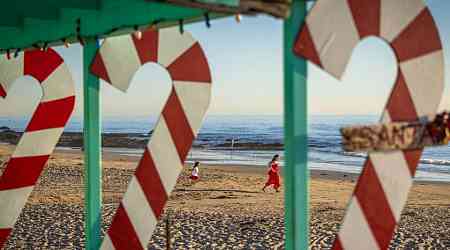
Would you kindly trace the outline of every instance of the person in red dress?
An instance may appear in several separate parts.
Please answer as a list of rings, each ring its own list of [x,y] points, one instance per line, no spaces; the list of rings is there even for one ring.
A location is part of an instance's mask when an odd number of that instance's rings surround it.
[[[272,159],[269,163],[268,175],[268,179],[265,185],[262,190],[265,192],[265,189],[269,186],[273,185],[273,186],[277,193],[278,192],[279,192],[280,183],[279,170],[279,165],[278,161],[279,159],[279,155],[277,154],[275,155],[274,155]]]

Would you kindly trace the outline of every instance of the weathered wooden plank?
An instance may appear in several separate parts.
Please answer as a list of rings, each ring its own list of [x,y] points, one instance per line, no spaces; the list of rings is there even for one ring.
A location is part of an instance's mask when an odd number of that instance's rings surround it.
[[[237,6],[233,6],[216,3],[207,3],[199,1],[183,0],[166,0],[167,3],[170,3],[175,5],[194,8],[198,8],[202,9],[206,11],[229,14],[248,14],[250,15],[260,13],[265,13],[273,16],[279,18],[287,18],[290,14],[291,0],[264,0],[266,1],[258,0],[241,0]],[[146,0],[149,1],[156,1],[154,0]]]

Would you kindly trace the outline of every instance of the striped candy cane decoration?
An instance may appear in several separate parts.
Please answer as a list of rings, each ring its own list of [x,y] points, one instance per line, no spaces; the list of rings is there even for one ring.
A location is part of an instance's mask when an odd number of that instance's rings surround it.
[[[319,0],[309,14],[296,42],[294,49],[295,53],[306,58],[337,78],[342,76],[354,48],[361,40],[368,36],[377,36],[388,42],[395,52],[398,62],[398,75],[381,120],[382,122],[401,121],[412,121],[436,112],[441,99],[444,86],[444,66],[442,46],[436,25],[430,12],[422,0]],[[337,238],[332,249],[387,249],[389,245],[408,195],[422,151],[422,149],[412,151],[396,151],[389,153],[370,153],[364,165],[363,170],[349,204],[346,215]]]
[[[36,50],[23,52],[18,57],[8,60],[2,56],[0,60],[0,95],[5,98],[8,90],[17,78],[26,75],[34,77],[40,84],[43,94],[39,104],[23,134],[0,179],[0,249],[3,247],[32,190],[58,141],[66,124],[70,117],[74,108],[75,101],[74,90],[74,83],[70,73],[62,58],[52,48],[45,51]]]
[[[182,170],[183,164],[200,127],[210,102],[211,90],[211,77],[208,63],[200,44],[187,32],[181,35],[175,27],[158,31],[149,30],[144,32],[140,40],[131,35],[106,39],[93,62],[92,72],[122,91],[127,89],[135,72],[144,64],[148,62],[155,62],[166,68],[170,75],[173,82],[173,87],[145,151],[102,244],[101,249],[145,249],[155,228],[164,206]]]

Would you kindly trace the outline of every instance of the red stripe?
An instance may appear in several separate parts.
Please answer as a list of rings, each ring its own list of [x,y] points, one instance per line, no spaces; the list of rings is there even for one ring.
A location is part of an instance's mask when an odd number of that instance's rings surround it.
[[[97,53],[92,63],[91,68],[91,72],[98,77],[109,83],[111,83],[111,81],[110,79],[103,60],[100,52],[97,52]]]
[[[391,116],[392,121],[412,121],[417,120],[417,113],[415,109],[415,106],[412,99],[404,78],[402,71],[399,68],[398,73],[397,80],[392,91],[387,103],[386,108],[389,112],[390,118]]]
[[[408,26],[406,29],[401,32],[401,33],[391,44],[400,62],[404,61],[424,55],[435,51],[442,50],[442,46],[439,34],[436,25],[430,12],[428,8],[425,8]]]
[[[10,159],[5,170],[0,178],[0,190],[5,190],[26,187],[35,185],[35,184],[47,162],[49,155],[45,155],[41,156],[19,157],[16,158],[14,157]]]
[[[109,230],[108,234],[116,250],[127,250],[131,249],[136,250],[143,250],[137,234],[121,202],[116,213]]]
[[[334,250],[343,250],[344,248],[343,249],[342,244],[340,240],[338,235],[337,235],[333,245],[331,249]]]
[[[405,158],[407,162],[411,177],[414,177],[418,165],[422,154],[422,149],[419,149],[415,150],[408,150],[403,151]]]
[[[142,38],[138,39],[134,36],[132,36],[133,41],[139,57],[140,59],[141,64],[144,64],[148,62],[157,62],[158,42],[158,32],[151,29],[149,29],[142,33]]]
[[[167,68],[167,69],[173,81],[185,81],[200,82],[211,83],[211,76],[209,66],[207,60],[203,51],[198,42],[195,43],[195,44],[181,55],[171,64]]]
[[[296,55],[301,56],[307,59],[317,65],[323,68],[320,58],[312,38],[308,25],[304,25],[301,30],[294,45],[294,46],[293,50]]]
[[[153,160],[148,150],[145,150],[142,158],[136,170],[135,175],[156,217],[159,218],[161,214],[165,204],[167,202],[168,198],[162,182]]]
[[[9,228],[3,229],[4,228],[0,229],[0,249],[3,249],[3,247],[6,243],[9,236],[12,230],[12,229]]]
[[[174,91],[174,87],[164,108],[162,113],[164,117],[169,130],[173,141],[177,149],[177,151],[182,162],[184,161],[189,151],[195,137],[189,124],[175,90]]]
[[[32,76],[41,83],[51,75],[55,70],[58,67],[63,63],[63,59],[54,50],[50,48],[46,51],[37,50],[27,51],[24,54],[24,75],[30,75]]]
[[[370,159],[368,159],[364,165],[364,169],[358,181],[358,183],[355,189],[355,195],[365,216],[368,224],[378,244],[381,249],[387,249],[392,238],[396,224],[395,218],[391,210],[383,189]],[[398,167],[396,166],[382,166],[385,167]]]
[[[55,128],[60,128],[65,126],[71,115],[74,108],[75,102],[75,96],[71,96],[66,98],[65,98],[47,102],[43,102],[39,104],[31,120],[26,129],[26,132],[30,132],[44,129]]]
[[[372,0],[368,1],[354,0],[348,0],[348,4],[352,14],[356,28],[357,28],[359,35],[361,39],[371,35],[375,36],[379,36],[380,32],[381,0]]]
[[[0,96],[2,97],[6,97],[7,95],[6,91],[5,90],[1,84],[0,85]]]

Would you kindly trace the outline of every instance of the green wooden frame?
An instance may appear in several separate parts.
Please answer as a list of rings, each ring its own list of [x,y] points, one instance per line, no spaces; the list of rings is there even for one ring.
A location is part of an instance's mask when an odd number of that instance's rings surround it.
[[[35,46],[54,45],[62,45],[64,40],[77,43],[78,37],[82,37],[85,46],[83,48],[84,102],[85,180],[85,208],[86,248],[92,250],[98,249],[100,245],[101,217],[101,121],[99,86],[99,79],[91,74],[89,68],[92,60],[98,48],[98,38],[128,33],[136,28],[140,28],[156,23],[160,27],[177,25],[180,19],[185,23],[203,21],[205,10],[180,7],[160,2],[150,2],[143,0],[45,0],[36,1],[16,0],[8,2],[8,9],[0,18],[0,31],[2,35],[0,42],[0,53],[10,52]],[[293,42],[306,14],[306,0],[293,0],[291,17],[284,22],[284,101],[285,151],[286,165],[284,169],[285,187],[286,249],[308,249],[309,235],[309,193],[308,188],[309,172],[307,166],[307,90],[306,86],[307,74],[306,62],[294,56],[292,50]],[[235,0],[202,0],[200,1],[235,5],[239,2]],[[210,13],[211,18],[223,17],[225,14]]]
[[[83,48],[83,67],[84,89],[84,149],[85,173],[84,177],[85,183],[85,221],[86,249],[93,250],[99,249],[101,241],[101,218],[102,196],[102,181],[101,138],[101,126],[100,83],[99,78],[90,73],[90,63],[94,58],[97,52],[99,45],[97,39],[88,39]]]
[[[286,249],[308,249],[309,241],[309,171],[307,165],[308,140],[307,135],[307,65],[306,61],[297,57],[293,53],[293,47],[295,39],[300,28],[303,23],[306,13],[306,2],[301,0],[294,0],[291,12],[291,17],[284,22],[284,113],[285,153],[285,164],[284,174],[285,186],[285,221]]]

